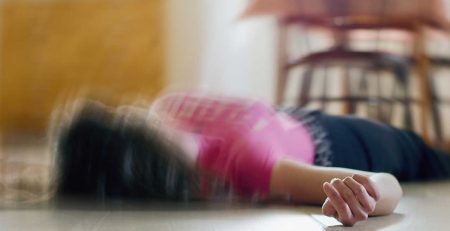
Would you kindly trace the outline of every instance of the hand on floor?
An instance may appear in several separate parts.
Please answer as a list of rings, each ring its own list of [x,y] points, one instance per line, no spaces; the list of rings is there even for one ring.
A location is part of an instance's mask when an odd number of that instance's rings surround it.
[[[344,224],[346,226],[352,226],[356,223],[367,219],[368,217],[375,209],[376,204],[379,198],[379,193],[371,180],[366,176],[356,174],[351,177],[346,177],[344,180],[335,178],[330,183],[326,182],[323,185],[323,189],[327,197],[322,207],[322,211],[324,215],[334,217]]]

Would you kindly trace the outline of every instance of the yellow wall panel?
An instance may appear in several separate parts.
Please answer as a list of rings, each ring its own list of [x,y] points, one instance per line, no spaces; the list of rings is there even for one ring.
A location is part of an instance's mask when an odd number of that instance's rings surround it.
[[[47,125],[48,117],[54,106],[59,100],[81,89],[93,94],[109,95],[114,98],[125,97],[131,98],[139,96],[150,98],[156,94],[164,85],[165,40],[164,35],[164,0],[140,0],[58,1],[8,1],[3,3],[0,10],[1,21],[0,72],[0,130],[28,131],[43,130]]]

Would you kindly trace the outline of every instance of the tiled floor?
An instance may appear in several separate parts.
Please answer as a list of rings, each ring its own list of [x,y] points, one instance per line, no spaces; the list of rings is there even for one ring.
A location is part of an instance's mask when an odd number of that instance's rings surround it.
[[[153,230],[157,231],[174,230],[282,230],[434,230],[447,230],[450,218],[450,182],[445,183],[431,183],[404,185],[405,195],[395,213],[389,216],[371,218],[365,222],[361,222],[351,228],[345,228],[339,225],[335,220],[321,216],[319,208],[272,205],[233,205],[222,203],[207,204],[197,203],[186,204],[162,203],[153,204],[148,202],[144,204],[130,203],[117,203],[110,206],[85,203],[49,203],[27,207],[4,208],[0,212],[0,230]]]

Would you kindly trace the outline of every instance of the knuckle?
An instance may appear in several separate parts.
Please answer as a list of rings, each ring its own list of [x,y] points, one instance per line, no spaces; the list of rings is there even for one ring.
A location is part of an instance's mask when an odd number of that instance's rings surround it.
[[[327,216],[333,216],[334,214],[331,210],[331,209],[325,207],[323,208],[322,209],[322,213]]]
[[[369,207],[368,208],[370,213],[374,211],[376,207],[376,204],[374,203],[369,203]]]
[[[345,177],[343,181],[345,182],[343,183],[351,183],[352,182],[351,179],[353,178],[349,177]]]
[[[340,219],[344,221],[351,221],[352,219],[352,218],[351,214],[350,214],[346,212],[342,213],[340,213],[339,216]]]
[[[359,182],[362,183],[367,183],[369,182],[369,178],[365,176],[357,174],[356,173],[353,177],[353,179],[354,179]]]
[[[345,190],[344,190],[341,195],[343,198],[343,199],[347,201],[348,200],[352,199],[353,197],[353,193],[349,192],[351,191]]]
[[[355,218],[359,221],[364,220],[366,220],[368,217],[367,213],[361,213],[363,212],[355,214]]]
[[[331,190],[333,191],[330,191],[326,194],[328,195],[330,200],[336,200],[337,197],[338,199],[339,195],[335,190]]]
[[[361,185],[360,185],[354,189],[356,190],[355,193],[360,195],[364,194],[365,190],[365,188]]]
[[[356,178],[354,177],[365,180],[369,179],[370,178],[366,176],[361,174],[355,174],[354,173],[353,178]]]
[[[340,179],[336,178],[335,178],[331,180],[330,184],[333,184],[331,185],[336,186],[338,183],[339,185]]]

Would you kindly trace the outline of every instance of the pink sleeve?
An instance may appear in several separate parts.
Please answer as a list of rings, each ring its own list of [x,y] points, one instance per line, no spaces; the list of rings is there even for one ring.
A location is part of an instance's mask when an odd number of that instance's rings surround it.
[[[251,197],[255,196],[266,197],[270,194],[270,181],[273,167],[276,161],[276,158],[271,147],[263,142],[252,139],[248,133],[245,137],[241,135],[242,139],[236,139],[236,141],[228,143],[227,141],[209,137],[204,137],[201,142],[199,155],[197,164],[201,170],[209,172],[230,182],[234,190],[239,194],[246,197]]]
[[[249,114],[254,107],[257,101],[246,99],[225,97],[221,96],[211,96],[195,92],[193,93],[174,93],[163,96],[159,98],[152,104],[151,111],[158,115],[163,121],[176,126],[182,129],[198,133],[222,133],[223,129],[229,127],[246,125],[250,126],[254,120],[252,117],[259,113],[256,109],[253,114]]]
[[[262,140],[260,140],[256,137],[249,137],[243,145],[232,151],[232,152],[236,152],[231,176],[231,180],[238,192],[244,195],[253,197],[257,196],[261,198],[265,198],[269,196],[270,192],[270,182],[273,168],[277,160],[277,156],[272,147]]]

